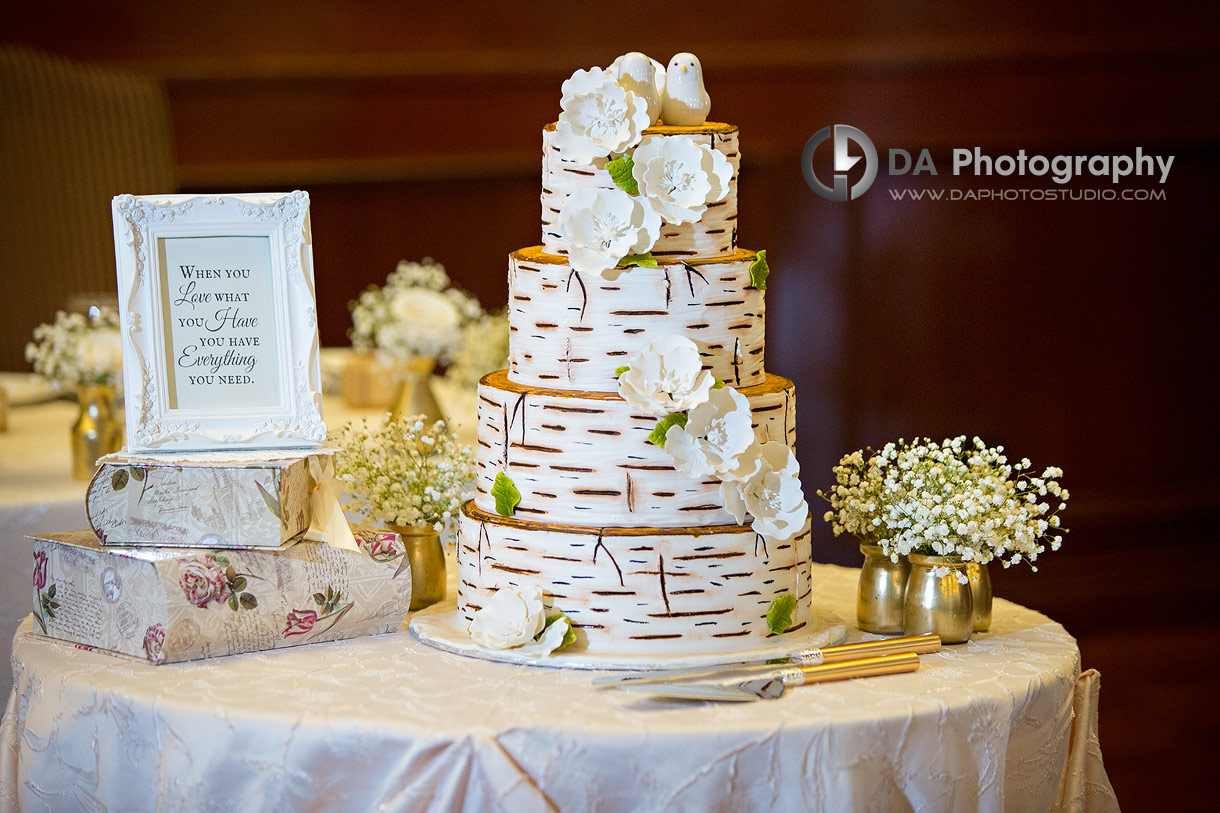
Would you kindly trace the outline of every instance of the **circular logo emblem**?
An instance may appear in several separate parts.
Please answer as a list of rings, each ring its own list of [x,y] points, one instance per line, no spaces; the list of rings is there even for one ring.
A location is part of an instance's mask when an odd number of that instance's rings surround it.
[[[131,638],[135,636],[140,625],[138,614],[131,602],[127,601],[118,607],[115,615],[117,624],[119,631],[124,638]]]
[[[872,186],[878,171],[878,154],[870,138],[860,129],[847,125],[837,124],[822,128],[807,141],[802,154],[802,170],[807,183],[814,192],[827,200],[839,202],[860,197]],[[833,155],[833,180],[830,187],[823,183],[814,170],[814,158],[819,146],[828,141],[832,141]],[[848,173],[862,157],[865,161],[863,176],[849,187]],[[848,146],[854,142],[864,155],[852,155]]]

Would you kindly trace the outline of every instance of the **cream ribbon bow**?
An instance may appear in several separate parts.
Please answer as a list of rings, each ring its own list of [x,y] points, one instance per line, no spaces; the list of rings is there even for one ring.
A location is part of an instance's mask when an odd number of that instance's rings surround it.
[[[316,539],[319,535],[328,544],[334,547],[355,551],[359,549],[340,503],[341,486],[334,473],[334,463],[331,455],[312,455],[308,461],[309,472],[315,484],[311,496],[312,521],[307,537]]]

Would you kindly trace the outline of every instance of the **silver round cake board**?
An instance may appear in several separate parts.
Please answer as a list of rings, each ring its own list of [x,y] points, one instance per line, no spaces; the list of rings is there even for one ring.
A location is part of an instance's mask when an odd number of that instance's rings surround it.
[[[594,653],[576,649],[580,642],[546,657],[530,657],[513,650],[490,650],[477,645],[467,633],[467,621],[458,610],[455,601],[449,600],[418,611],[409,620],[409,630],[421,642],[441,650],[465,656],[518,665],[597,670],[641,670],[699,666],[730,662],[779,658],[797,650],[817,648],[841,643],[847,636],[846,624],[836,615],[814,608],[807,625],[798,632],[770,638],[752,647],[717,652],[635,653],[604,651]]]

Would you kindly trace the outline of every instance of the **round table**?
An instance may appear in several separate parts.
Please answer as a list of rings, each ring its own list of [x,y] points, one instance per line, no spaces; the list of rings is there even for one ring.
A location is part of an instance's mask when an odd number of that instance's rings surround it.
[[[997,599],[992,632],[923,659],[918,673],[795,688],[779,700],[734,704],[662,700],[590,686],[594,672],[497,664],[431,649],[405,633],[166,666],[129,661],[35,636],[27,618],[13,640],[15,684],[0,732],[0,800],[24,810],[567,810],[1048,810],[1062,805],[1105,808],[1112,799],[1096,747],[1096,684],[1080,674],[1078,648],[1062,626],[1035,612]],[[817,564],[813,579],[816,605],[853,620],[857,570]]]

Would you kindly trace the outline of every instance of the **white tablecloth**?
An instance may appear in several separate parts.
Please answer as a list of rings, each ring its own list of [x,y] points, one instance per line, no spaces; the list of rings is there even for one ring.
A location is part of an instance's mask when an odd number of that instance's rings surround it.
[[[31,610],[32,547],[24,535],[37,532],[73,530],[88,527],[84,501],[87,483],[71,478],[70,428],[77,415],[77,406],[64,400],[11,408],[9,430],[0,434],[0,697],[7,696],[12,683],[9,662],[10,633]],[[436,379],[436,394],[464,442],[474,445],[475,401],[474,391],[457,387],[442,379]],[[349,409],[337,395],[325,397],[324,414],[331,428],[362,417],[376,418],[381,411]]]
[[[0,800],[24,810],[393,810],[513,811],[980,810],[1117,809],[1096,742],[1096,673],[1080,674],[1077,645],[1061,626],[1035,612],[997,600],[993,632],[924,659],[918,673],[796,688],[780,700],[724,705],[660,700],[590,687],[591,672],[494,664],[430,649],[405,633],[157,668],[38,638],[26,620],[14,639],[16,682],[0,731]],[[855,569],[814,566],[815,603],[848,619],[854,618]]]

